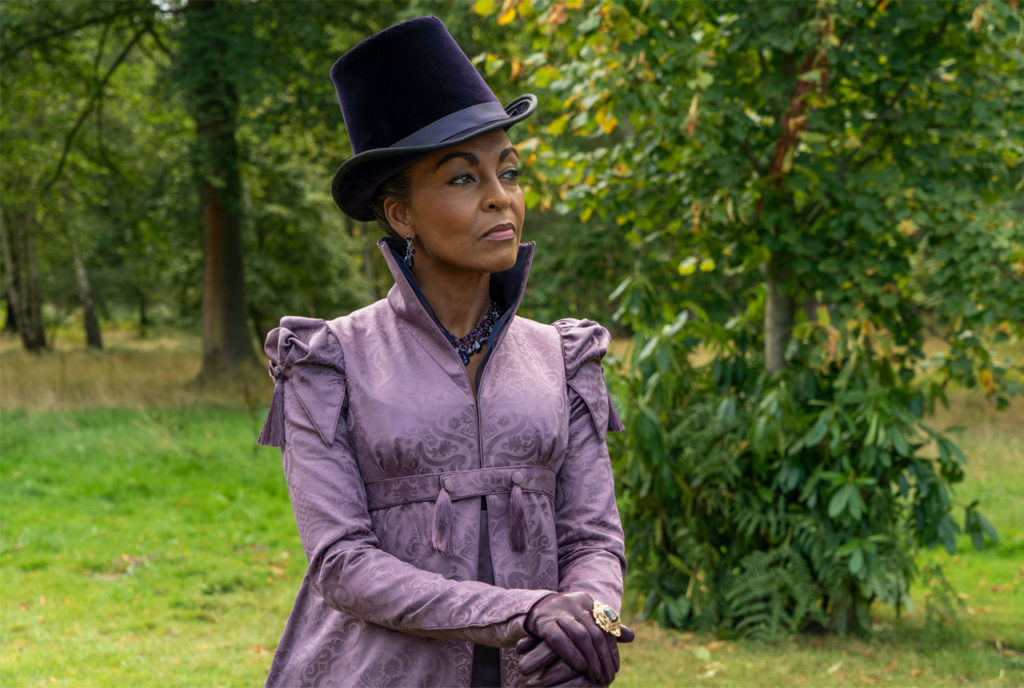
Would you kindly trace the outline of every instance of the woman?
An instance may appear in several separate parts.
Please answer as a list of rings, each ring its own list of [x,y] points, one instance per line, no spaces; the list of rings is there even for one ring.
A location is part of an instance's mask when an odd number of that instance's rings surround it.
[[[332,322],[286,316],[265,343],[276,390],[260,443],[282,447],[284,470],[309,566],[271,667],[267,685],[502,685],[612,682],[618,667],[617,642],[629,642],[633,633],[617,623],[625,556],[604,434],[621,426],[604,384],[600,362],[608,343],[607,331],[590,321],[566,320],[547,326],[515,316],[532,258],[533,244],[520,244],[524,215],[523,194],[517,183],[518,155],[505,130],[534,111],[537,99],[527,94],[503,108],[438,19],[427,16],[391,27],[351,49],[333,66],[332,75],[355,155],[336,171],[331,190],[339,208],[357,220],[378,219],[391,236],[378,242],[396,281],[387,298]]]

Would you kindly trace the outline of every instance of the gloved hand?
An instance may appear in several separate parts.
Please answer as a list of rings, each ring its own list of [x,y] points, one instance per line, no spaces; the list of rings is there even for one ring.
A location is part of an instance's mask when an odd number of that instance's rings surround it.
[[[544,673],[535,678],[545,683],[561,677],[566,670],[558,666],[550,667],[556,656],[572,669],[582,673],[594,683],[606,686],[612,682],[619,667],[619,661],[616,638],[599,627],[592,616],[593,599],[584,592],[554,593],[536,602],[527,615],[524,627],[527,632],[544,642],[520,654],[520,671],[528,675],[545,667]],[[624,643],[633,640],[633,632],[625,628],[620,638]],[[524,665],[530,651],[534,653]]]
[[[584,674],[572,668],[553,651],[547,643],[532,635],[528,635],[521,639],[515,647],[519,656],[519,669],[526,679],[526,685],[532,688],[550,688],[557,686],[564,688],[577,688],[581,686],[592,686],[593,682]],[[635,636],[632,630],[623,625],[617,642],[632,642]],[[618,659],[617,646],[614,651]]]

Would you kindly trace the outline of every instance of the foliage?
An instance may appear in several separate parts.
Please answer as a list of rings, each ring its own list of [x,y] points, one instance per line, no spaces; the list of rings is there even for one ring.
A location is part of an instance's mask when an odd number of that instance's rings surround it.
[[[555,117],[527,148],[547,185],[541,202],[574,216],[589,235],[606,237],[601,249],[627,264],[626,277],[614,292],[620,320],[635,332],[633,364],[618,388],[628,430],[618,447],[626,521],[632,523],[631,549],[650,612],[671,625],[721,628],[757,634],[813,625],[822,611],[835,631],[864,630],[868,606],[877,599],[906,606],[917,547],[957,546],[951,487],[963,479],[966,458],[948,435],[925,422],[951,384],[978,385],[1001,407],[1021,388],[1021,367],[992,353],[992,341],[1024,334],[1024,231],[1008,198],[1022,186],[1022,98],[1021,18],[1011,6],[961,3],[776,3],[752,8],[741,3],[538,2],[476,3],[475,10],[527,34],[532,46],[520,59],[527,79]],[[746,594],[775,610],[753,625],[738,607],[738,583],[756,563],[761,588]],[[963,527],[979,545],[996,533],[972,503],[964,505]],[[805,564],[813,577],[818,608],[808,607],[806,581],[796,573]],[[929,359],[923,350],[928,335],[943,338],[949,349]]]
[[[4,207],[9,224],[30,212],[37,220],[32,231],[40,250],[40,270],[51,327],[79,306],[73,273],[65,269],[76,251],[88,267],[103,314],[114,320],[139,312],[142,332],[154,314],[189,328],[200,323],[203,254],[198,192],[193,179],[196,129],[186,102],[197,70],[182,66],[186,41],[183,3],[116,2],[68,3],[11,0],[1,8],[4,107],[2,118]],[[362,260],[351,234],[328,194],[330,171],[343,159],[347,146],[327,69],[346,44],[389,23],[398,8],[386,5],[351,8],[341,24],[334,3],[224,3],[220,8],[230,10],[220,39],[231,79],[238,89],[237,126],[243,194],[242,215],[249,317],[259,336],[285,312],[332,316],[364,304],[369,296],[358,276]],[[282,36],[303,36],[303,41],[281,40]]]

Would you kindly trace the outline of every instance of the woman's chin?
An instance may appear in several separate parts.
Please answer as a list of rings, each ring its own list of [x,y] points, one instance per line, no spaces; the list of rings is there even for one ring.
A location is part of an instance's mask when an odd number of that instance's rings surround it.
[[[511,269],[516,263],[518,255],[519,242],[516,239],[508,242],[508,247],[503,255],[501,260],[496,261],[497,267],[490,272],[501,272]]]

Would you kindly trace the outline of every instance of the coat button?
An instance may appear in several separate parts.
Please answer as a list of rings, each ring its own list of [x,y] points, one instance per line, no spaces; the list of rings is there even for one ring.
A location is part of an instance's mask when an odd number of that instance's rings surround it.
[[[522,472],[517,470],[512,473],[511,478],[513,485],[519,485],[524,481],[524,476]]]
[[[449,492],[453,491],[454,487],[454,480],[450,477],[444,477],[442,480],[442,485],[445,490]]]

